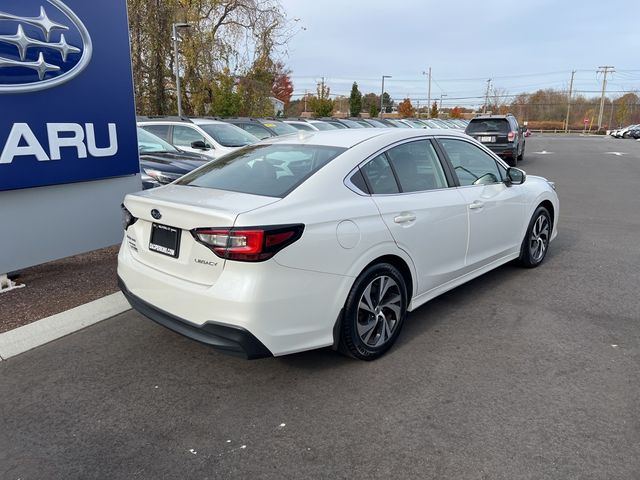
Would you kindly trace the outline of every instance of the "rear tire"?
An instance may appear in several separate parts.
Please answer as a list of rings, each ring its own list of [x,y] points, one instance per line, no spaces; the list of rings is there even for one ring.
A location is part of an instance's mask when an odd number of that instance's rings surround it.
[[[520,154],[517,159],[518,162],[522,162],[524,157],[525,150],[525,146],[523,144]]]
[[[356,280],[346,301],[341,326],[339,343],[338,347],[340,352],[358,359],[369,361],[377,359],[390,349],[398,337],[405,320],[408,300],[404,278],[398,269],[389,263],[380,263],[367,268]]]
[[[533,215],[530,222],[521,247],[521,252],[519,260],[522,266],[529,268],[534,268],[540,265],[546,256],[548,250],[552,229],[551,217],[548,211],[545,207],[540,206],[536,210]]]

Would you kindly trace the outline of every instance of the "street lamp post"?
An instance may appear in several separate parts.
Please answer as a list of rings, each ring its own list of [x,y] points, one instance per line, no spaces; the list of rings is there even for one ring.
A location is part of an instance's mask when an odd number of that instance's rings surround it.
[[[382,78],[382,90],[380,102],[381,105],[380,110],[380,118],[383,118],[384,106],[383,102],[384,100],[384,88],[385,78],[392,78],[392,76],[388,75],[383,75]]]
[[[440,112],[442,109],[442,105],[443,97],[449,96],[446,94],[442,94],[441,92],[440,99],[440,110],[439,108]]]
[[[172,23],[172,29],[174,48],[174,55],[175,71],[176,81],[177,101],[178,115],[182,116],[181,82],[180,78],[179,63],[179,56],[178,43],[179,41],[177,31],[180,28],[189,28],[191,25],[187,23]]]

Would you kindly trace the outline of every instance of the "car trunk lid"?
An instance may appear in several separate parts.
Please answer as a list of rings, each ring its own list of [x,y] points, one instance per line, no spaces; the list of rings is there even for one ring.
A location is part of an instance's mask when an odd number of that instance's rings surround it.
[[[238,215],[279,201],[279,198],[270,197],[198,187],[175,185],[170,185],[165,187],[129,195],[125,199],[125,206],[137,220],[126,232],[131,254],[137,260],[147,266],[169,275],[204,286],[213,285],[224,269],[225,260],[219,257],[209,248],[196,240],[190,232],[196,228],[221,228],[234,226]]]

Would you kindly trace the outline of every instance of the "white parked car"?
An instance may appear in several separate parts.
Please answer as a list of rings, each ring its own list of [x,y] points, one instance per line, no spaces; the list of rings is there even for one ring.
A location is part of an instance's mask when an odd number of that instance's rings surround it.
[[[212,119],[207,119],[179,117],[139,117],[138,126],[168,142],[183,151],[202,154],[214,159],[236,150],[244,146],[259,142],[258,138],[235,125]]]
[[[511,168],[480,143],[453,130],[397,129],[346,129],[275,138],[245,148],[199,168],[167,186],[125,196],[125,232],[118,263],[119,284],[132,306],[153,320],[177,332],[227,352],[251,358],[292,353],[331,345],[354,357],[367,360],[377,358],[391,347],[401,330],[406,314],[433,298],[507,262],[518,259],[525,267],[537,267],[544,259],[551,241],[557,234],[559,205],[553,184],[538,176],[527,176],[522,170]]]

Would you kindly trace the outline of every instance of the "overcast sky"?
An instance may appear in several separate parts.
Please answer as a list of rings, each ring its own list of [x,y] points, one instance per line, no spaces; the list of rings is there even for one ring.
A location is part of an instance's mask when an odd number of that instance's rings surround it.
[[[616,67],[608,88],[615,97],[629,90],[640,90],[640,21],[640,10],[636,1],[605,0],[527,0],[523,1],[471,0],[280,0],[288,16],[300,29],[290,42],[288,56],[285,60],[291,69],[296,95],[303,95],[306,89],[313,92],[323,75],[333,94],[348,95],[353,81],[357,81],[361,91],[381,93],[381,75],[393,75],[385,83],[385,88],[396,101],[408,96],[414,101],[427,102],[427,77],[421,73],[432,67],[432,100],[444,95],[444,106],[482,104],[481,98],[490,77],[494,87],[512,94],[544,88],[567,89],[572,70],[577,70],[573,87],[589,96],[598,95],[602,77],[595,74],[599,65],[612,65]]]

